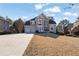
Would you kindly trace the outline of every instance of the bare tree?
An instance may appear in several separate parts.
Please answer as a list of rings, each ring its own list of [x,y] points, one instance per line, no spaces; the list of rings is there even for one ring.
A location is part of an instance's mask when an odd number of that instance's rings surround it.
[[[24,32],[24,23],[20,17],[19,19],[15,21],[13,25],[18,33],[20,33]]]
[[[61,34],[64,34],[65,32],[65,27],[67,27],[69,23],[70,22],[66,19],[61,21],[60,22],[57,27],[57,32]]]
[[[10,26],[14,25],[13,24],[12,18],[11,20],[7,15],[6,17],[7,22],[8,21]]]

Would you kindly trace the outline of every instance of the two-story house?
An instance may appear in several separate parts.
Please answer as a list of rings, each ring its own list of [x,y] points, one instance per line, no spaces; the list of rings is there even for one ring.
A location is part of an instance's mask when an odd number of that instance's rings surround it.
[[[56,33],[56,22],[55,22],[53,17],[48,17],[43,14],[43,13],[34,18],[30,20],[25,22],[25,32],[28,33],[43,32],[51,32]]]

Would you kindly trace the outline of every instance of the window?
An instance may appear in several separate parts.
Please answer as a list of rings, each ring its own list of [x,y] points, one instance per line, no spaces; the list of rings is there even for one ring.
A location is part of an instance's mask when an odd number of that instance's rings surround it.
[[[50,29],[53,30],[53,28]]]
[[[37,25],[41,25],[43,24],[39,24]]]
[[[42,24],[42,20],[40,18],[38,22],[41,24]]]

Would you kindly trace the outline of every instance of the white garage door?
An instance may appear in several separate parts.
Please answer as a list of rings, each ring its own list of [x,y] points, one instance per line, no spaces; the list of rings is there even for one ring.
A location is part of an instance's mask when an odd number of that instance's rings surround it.
[[[35,28],[36,30],[35,26],[31,26],[30,31],[32,32],[30,33],[35,33]]]
[[[25,33],[35,33],[35,27],[31,26],[25,26]]]
[[[30,33],[31,31],[30,30],[30,26],[25,26],[25,33]]]

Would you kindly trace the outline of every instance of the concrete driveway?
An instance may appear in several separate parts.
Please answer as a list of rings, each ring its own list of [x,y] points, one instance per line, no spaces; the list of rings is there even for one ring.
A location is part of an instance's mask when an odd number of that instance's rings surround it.
[[[11,34],[7,35],[0,35],[0,56],[22,56],[24,52],[27,47],[33,36],[33,34]]]

